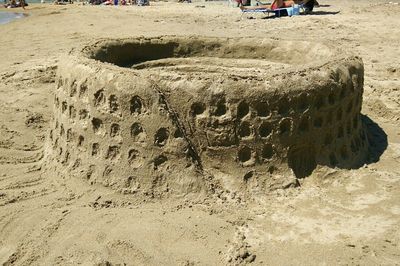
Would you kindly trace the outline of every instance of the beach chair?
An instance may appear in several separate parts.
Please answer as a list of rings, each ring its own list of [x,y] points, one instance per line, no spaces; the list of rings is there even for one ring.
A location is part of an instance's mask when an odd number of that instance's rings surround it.
[[[287,8],[278,8],[274,9],[264,8],[259,8],[257,9],[242,9],[241,12],[242,10],[241,19],[243,15],[243,14],[248,13],[261,13],[265,14],[269,17],[272,12],[276,17],[280,17],[283,12],[287,11]]]
[[[241,12],[241,19],[242,17],[245,13],[263,13],[267,15],[269,18],[269,14],[275,12],[271,9],[268,9],[265,8],[261,9],[242,9]]]

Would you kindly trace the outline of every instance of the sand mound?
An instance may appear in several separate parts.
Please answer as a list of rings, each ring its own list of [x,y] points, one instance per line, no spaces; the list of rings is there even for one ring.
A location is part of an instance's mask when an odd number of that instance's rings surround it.
[[[143,193],[147,195],[181,194],[206,191],[209,187],[210,178],[217,177],[225,188],[235,191],[264,191],[278,180],[289,180],[306,177],[319,165],[348,168],[358,167],[364,162],[368,147],[365,131],[360,120],[363,88],[363,64],[360,58],[348,56],[328,46],[306,42],[288,42],[265,39],[241,39],[160,37],[148,39],[101,40],[71,53],[60,61],[54,104],[54,121],[49,135],[47,148],[48,166],[63,175],[75,175],[86,179],[93,183],[100,183],[126,193]]]

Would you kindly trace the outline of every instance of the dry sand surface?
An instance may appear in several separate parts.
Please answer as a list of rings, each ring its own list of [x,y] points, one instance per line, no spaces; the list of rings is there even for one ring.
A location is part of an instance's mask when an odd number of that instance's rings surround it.
[[[4,265],[234,265],[248,264],[265,265],[400,265],[400,5],[386,1],[351,1],[321,0],[313,15],[265,19],[258,15],[253,15],[254,19],[241,18],[239,9],[228,7],[226,3],[207,3],[199,2],[188,4],[157,2],[148,7],[115,7],[68,5],[63,6],[43,5],[30,5],[27,9],[28,17],[0,26],[0,263]],[[311,176],[301,179],[298,186],[279,186],[268,189],[265,196],[253,197],[243,200],[228,191],[220,191],[204,196],[153,198],[140,195],[123,194],[97,184],[92,185],[84,180],[56,174],[44,168],[44,146],[51,120],[57,68],[60,57],[73,49],[100,38],[152,37],[161,35],[232,37],[269,37],[275,40],[294,40],[327,43],[362,57],[365,69],[364,91],[362,112],[371,147],[370,162],[357,169],[318,167]]]

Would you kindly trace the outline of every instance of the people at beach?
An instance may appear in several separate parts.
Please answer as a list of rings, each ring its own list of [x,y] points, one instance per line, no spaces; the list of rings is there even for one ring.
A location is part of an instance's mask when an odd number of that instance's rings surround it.
[[[58,5],[66,5],[66,3],[62,0],[55,0],[53,3],[53,4]]]
[[[249,6],[251,2],[250,0],[236,0],[237,4],[238,7],[245,6]]]
[[[149,4],[149,0],[137,0],[137,5],[140,6],[148,6]]]
[[[88,3],[92,5],[123,5],[121,6],[129,5],[133,5],[137,4],[137,1],[135,0],[88,0]],[[148,4],[148,1],[147,2]]]
[[[92,5],[124,5],[122,6],[129,5],[135,5],[144,6],[149,5],[149,0],[88,0],[88,3]]]
[[[102,5],[114,5],[114,1],[112,0],[107,0],[103,2],[102,1]]]
[[[16,0],[11,0],[3,6],[6,8],[12,8],[23,7],[21,8],[25,9],[25,6],[29,5],[24,1],[26,0],[21,0],[17,2]]]
[[[17,5],[16,0],[10,0],[8,4],[5,5],[6,8],[13,8],[17,7]]]
[[[241,10],[254,9],[268,9],[273,10],[281,8],[286,8],[291,7],[296,4],[302,4],[306,12],[310,12],[312,11],[315,4],[315,0],[274,0],[271,4],[261,5],[249,7],[243,6],[245,5],[240,5]],[[241,1],[243,0],[239,0],[237,1]]]

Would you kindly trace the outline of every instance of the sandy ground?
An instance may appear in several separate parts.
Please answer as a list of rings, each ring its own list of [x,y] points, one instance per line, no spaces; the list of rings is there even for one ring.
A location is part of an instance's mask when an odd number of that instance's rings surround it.
[[[195,3],[191,4],[155,3],[149,7],[113,7],[30,5],[26,11],[30,17],[0,26],[0,260],[3,265],[207,265],[236,265],[249,263],[263,265],[400,265],[400,48],[400,5],[382,1],[335,1],[322,0],[314,15],[275,19],[264,19],[260,16],[240,19],[240,11],[223,3]],[[333,43],[362,57],[365,65],[365,78],[363,112],[369,131],[369,137],[375,150],[374,161],[359,169],[318,169],[309,177],[301,181],[301,187],[273,190],[265,198],[247,202],[239,202],[233,197],[227,197],[222,194],[207,199],[189,200],[184,198],[159,200],[138,198],[117,193],[73,178],[62,179],[42,169],[43,145],[51,116],[52,92],[55,88],[54,77],[59,56],[91,40],[103,37],[157,36],[158,35],[251,36]]]

